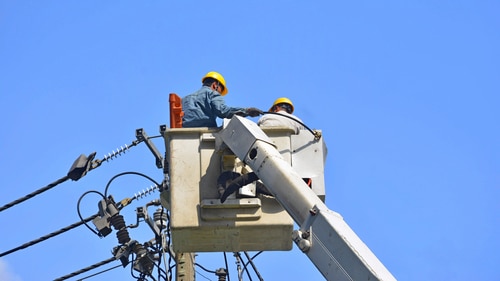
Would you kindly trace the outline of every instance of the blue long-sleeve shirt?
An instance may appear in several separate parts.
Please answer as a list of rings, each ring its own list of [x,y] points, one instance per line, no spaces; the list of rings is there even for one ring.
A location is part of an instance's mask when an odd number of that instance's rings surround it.
[[[201,89],[193,93],[182,98],[182,108],[184,112],[183,121],[183,127],[217,127],[216,118],[231,118],[236,112],[246,112],[245,108],[227,106],[222,95],[216,91],[207,86],[203,86]]]

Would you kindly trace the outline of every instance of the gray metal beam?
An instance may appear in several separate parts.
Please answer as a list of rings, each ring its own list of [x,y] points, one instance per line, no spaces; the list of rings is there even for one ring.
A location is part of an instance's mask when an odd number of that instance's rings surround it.
[[[255,123],[238,116],[234,116],[225,128],[220,133],[221,140],[232,150],[234,154],[252,168],[276,199],[287,211],[301,229],[295,236],[297,243],[327,280],[396,280],[392,275],[370,250],[352,230],[338,213],[331,211],[305,183],[296,171],[283,158],[266,135]]]

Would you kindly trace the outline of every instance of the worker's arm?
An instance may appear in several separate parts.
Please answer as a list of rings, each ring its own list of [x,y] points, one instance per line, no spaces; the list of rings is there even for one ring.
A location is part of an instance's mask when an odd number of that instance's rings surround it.
[[[247,108],[237,107],[231,107],[226,105],[224,99],[221,95],[214,91],[211,101],[212,109],[217,116],[221,118],[231,118],[234,114],[245,117],[248,116],[255,117],[261,115],[262,111],[256,108],[251,107]]]

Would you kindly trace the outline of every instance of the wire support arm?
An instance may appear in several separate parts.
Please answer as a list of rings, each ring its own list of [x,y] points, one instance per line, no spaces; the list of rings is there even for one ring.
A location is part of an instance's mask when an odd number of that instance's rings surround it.
[[[156,165],[159,169],[163,168],[163,159],[161,155],[156,147],[150,139],[152,138],[147,135],[143,128],[138,128],[140,129],[136,129],[136,135],[137,141],[141,142],[145,142],[145,143],[154,156],[156,161]]]

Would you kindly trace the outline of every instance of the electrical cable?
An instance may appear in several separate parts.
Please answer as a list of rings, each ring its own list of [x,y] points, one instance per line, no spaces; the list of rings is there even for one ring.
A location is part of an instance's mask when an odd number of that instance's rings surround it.
[[[166,256],[164,253],[162,255],[163,261],[165,264],[165,266],[167,271],[166,280],[171,280],[171,272],[170,268],[167,263]],[[163,253],[166,250],[162,248]]]
[[[250,257],[246,251],[244,251],[245,256],[247,257],[248,261],[245,265],[244,263],[245,268],[248,263],[250,263],[253,269],[260,281],[263,281],[264,280],[260,274],[252,260],[254,258],[250,258]]]
[[[122,267],[121,263],[120,265],[115,266],[104,270],[96,273],[94,274],[89,275],[80,279],[77,279],[77,281],[82,281],[82,280],[90,278],[98,275],[109,271],[117,268]]]
[[[160,273],[162,273],[166,276],[167,276],[167,272],[164,271],[160,266],[160,264],[157,264],[152,258],[147,255],[144,258],[150,259],[148,260],[151,261],[153,265],[157,267],[159,271],[159,279],[161,279],[161,277],[162,277]],[[154,279],[155,278],[151,275],[153,274],[147,274],[147,276],[149,276]]]
[[[0,257],[10,254],[17,251],[31,246],[63,233],[67,231],[77,227],[87,222],[93,220],[96,216],[97,218],[97,214],[82,220],[78,222],[46,235],[39,238],[26,243],[20,246],[0,254]]]
[[[166,236],[166,241],[168,249],[169,254],[168,265],[169,266],[168,273],[169,273],[168,278],[169,276],[168,280],[171,280],[172,278],[172,269],[176,266],[176,262],[172,265],[171,265],[173,260],[174,260],[170,250],[171,241],[170,228],[170,216],[168,210],[167,212],[167,219]]]
[[[165,249],[163,249],[164,244],[163,246],[164,239],[163,241],[164,236],[164,232],[162,232],[163,227],[164,229],[163,220],[163,216],[165,209],[162,207],[161,209],[159,222],[160,220],[160,227],[159,225],[160,231],[160,235],[157,235],[157,237],[155,237],[156,242],[156,246],[158,249],[159,256],[158,259],[158,275],[160,278],[161,271],[160,273],[160,268],[162,259],[165,255],[164,256]],[[166,271],[165,274],[166,278],[168,278],[168,274]],[[166,262],[165,264],[166,268],[168,268]]]
[[[109,154],[101,160],[97,160],[91,161],[95,155],[95,153],[91,154],[91,158],[84,158],[89,166],[85,167],[72,167],[72,170],[65,176],[48,185],[12,202],[0,207],[0,212],[34,197],[70,179],[77,180],[85,175],[89,171],[94,169],[100,166],[103,162],[113,158],[123,153],[127,150],[141,142],[142,141],[137,140],[132,142],[129,146],[125,145],[125,148],[118,149],[115,153],[113,150],[113,154]],[[74,170],[78,170],[77,176],[75,179],[73,174]]]
[[[69,176],[65,176],[61,178],[52,183],[29,194],[12,202],[0,207],[0,212],[1,212],[9,208],[27,200],[56,186],[61,183],[65,182],[66,180],[70,179]]]
[[[156,264],[156,262],[150,258],[150,260],[154,263],[152,264],[158,268],[158,278],[160,281],[162,277],[163,278],[162,272],[165,276],[165,278],[164,278],[165,280],[167,276],[167,272],[160,267],[160,264]],[[153,278],[152,273],[150,276]]]
[[[230,277],[228,265],[227,256],[226,252],[223,252],[224,259],[225,263],[225,267],[227,274],[227,276],[226,276],[228,280],[229,281],[230,281]]]
[[[97,191],[92,190],[86,192],[81,195],[77,203],[77,211],[78,215],[81,220],[81,222],[83,222],[87,228],[95,234],[99,236],[99,234],[93,229],[89,226],[88,225],[86,220],[85,222],[81,215],[80,208],[80,203],[84,196],[90,193],[96,193],[102,197],[104,199],[106,198],[103,194]],[[97,213],[94,218],[98,216]]]
[[[139,277],[136,277],[133,269],[133,267],[134,266],[130,266],[130,272],[131,276],[135,279],[139,279]],[[131,256],[130,264],[131,263],[133,265],[135,262],[135,255],[132,251]]]
[[[236,263],[236,269],[238,280],[238,281],[242,281],[242,273],[243,273],[241,269],[241,259],[239,255],[239,253],[235,252],[233,253],[236,260],[235,265]]]
[[[205,279],[210,281],[211,279],[199,272],[200,271],[195,270],[196,273]]]
[[[214,271],[207,269],[201,265],[197,263],[194,264],[199,267],[205,271],[209,273],[211,273],[215,274],[217,272],[215,271]]]
[[[91,270],[106,264],[116,260],[113,256],[112,258],[107,259],[95,264],[85,268],[79,270],[61,277],[54,280],[55,281],[60,281],[65,280],[72,277],[76,276],[80,274]]]
[[[96,193],[104,198],[103,194],[97,191],[92,190],[86,192],[82,194],[78,201],[77,208],[78,215],[80,219],[80,221],[72,224],[63,228],[59,230],[43,236],[39,238],[23,244],[22,245],[7,251],[0,253],[0,257],[2,257],[34,245],[68,231],[79,226],[83,224],[93,232],[97,235],[97,233],[86,223],[91,221],[99,215],[96,214],[84,219],[83,218],[80,211],[80,203],[84,196],[90,193]],[[169,221],[169,217],[167,214],[167,218]]]
[[[159,255],[158,258],[157,266],[158,268],[158,277],[160,280],[161,274],[161,264],[163,252],[163,251],[161,248],[157,250]],[[167,272],[165,272],[165,276],[168,276]],[[158,241],[156,246],[158,247]],[[161,240],[161,235],[160,238]],[[156,266],[156,263],[155,264]]]
[[[107,198],[107,192],[110,185],[112,181],[121,176],[130,174],[142,176],[142,177],[146,178],[158,186],[162,186],[160,184],[155,181],[155,180],[144,174],[137,172],[122,172],[124,173],[120,173],[112,177],[108,182],[105,188],[104,197]]]
[[[154,280],[152,281],[156,281],[156,279],[152,276],[154,275],[148,275],[143,273],[142,275],[144,276],[148,276],[152,279]],[[143,276],[141,280],[145,279],[144,278]]]
[[[263,114],[270,114],[277,115],[288,118],[300,124],[312,134],[316,140],[319,140],[321,137],[321,133],[318,132],[311,129],[306,125],[302,122],[296,119],[291,116],[286,115],[275,112],[263,112]]]
[[[243,263],[243,269],[247,274],[248,277],[250,281],[252,281],[252,279],[249,272],[247,267],[247,263]],[[239,259],[242,261],[243,261],[241,257],[241,254],[238,252],[236,252],[235,255]]]
[[[250,260],[252,260],[256,258],[258,256],[263,253],[263,251],[259,251],[259,252],[255,254],[255,255],[250,258]]]

